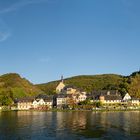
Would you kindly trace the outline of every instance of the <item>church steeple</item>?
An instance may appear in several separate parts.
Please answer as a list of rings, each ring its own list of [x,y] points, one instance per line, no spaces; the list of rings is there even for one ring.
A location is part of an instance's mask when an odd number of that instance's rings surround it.
[[[61,82],[63,83],[64,82],[63,75],[61,77]]]

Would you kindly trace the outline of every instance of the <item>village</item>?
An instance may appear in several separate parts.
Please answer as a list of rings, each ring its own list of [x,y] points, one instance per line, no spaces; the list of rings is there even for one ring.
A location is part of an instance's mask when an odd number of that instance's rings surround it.
[[[74,86],[69,85],[65,85],[64,81],[62,78],[61,80],[57,87],[56,88],[56,94],[54,95],[39,94],[38,96],[34,97],[27,97],[23,98],[15,99],[13,105],[9,107],[7,107],[11,110],[51,110],[55,109],[64,110],[117,110],[136,109],[140,109],[140,100],[132,97],[127,93],[122,97],[120,93],[116,90],[94,90],[94,91],[90,93],[86,93],[86,92],[74,87]],[[0,110],[3,108],[1,105]]]

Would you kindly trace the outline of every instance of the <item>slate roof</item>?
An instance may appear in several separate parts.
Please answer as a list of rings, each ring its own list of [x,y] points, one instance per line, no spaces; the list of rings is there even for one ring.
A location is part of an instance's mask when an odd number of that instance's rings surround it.
[[[119,95],[105,95],[104,98],[105,96],[105,100],[122,100],[122,97]]]
[[[139,100],[140,102],[140,99],[138,98],[132,97],[131,100]]]
[[[65,94],[57,94],[56,98],[66,98],[68,96]]]
[[[14,100],[15,103],[18,103],[21,102],[19,103],[24,102],[33,102],[35,98],[33,97],[25,97],[23,98],[19,98]]]
[[[120,93],[116,90],[95,90],[90,93],[90,94],[94,96],[98,96],[102,95],[106,96],[104,95],[120,95]]]
[[[94,100],[98,97],[100,96],[96,96],[91,94],[86,94],[87,98],[87,99],[91,99]]]
[[[39,99],[43,99],[45,101],[52,101],[53,100],[53,96],[51,95],[41,94],[37,96],[36,99],[36,100]]]
[[[90,98],[94,100],[99,99],[100,96],[104,96],[105,98],[105,100],[122,100],[122,97],[120,93],[116,90],[95,90],[91,92],[92,93],[87,94],[87,98]]]
[[[77,86],[70,85],[66,85],[64,88],[64,90],[67,90],[69,88],[75,89],[80,92],[83,92],[83,90],[79,88],[75,87]]]
[[[63,88],[65,89],[70,88],[77,89],[75,86],[71,85],[67,85]]]

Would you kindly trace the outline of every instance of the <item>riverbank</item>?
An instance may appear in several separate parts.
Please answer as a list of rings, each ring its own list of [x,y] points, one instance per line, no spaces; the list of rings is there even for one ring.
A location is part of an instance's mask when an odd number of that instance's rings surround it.
[[[125,112],[129,111],[127,112],[132,111],[140,111],[140,109],[101,109],[87,110],[82,109],[78,110],[64,109],[57,109],[43,110],[17,110],[5,109],[1,109],[0,112],[8,112],[12,111],[10,112],[15,111],[22,111],[37,112]]]

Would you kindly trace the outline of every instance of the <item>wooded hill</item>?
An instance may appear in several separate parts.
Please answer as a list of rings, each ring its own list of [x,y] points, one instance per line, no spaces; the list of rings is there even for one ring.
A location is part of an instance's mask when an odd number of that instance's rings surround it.
[[[123,81],[123,77],[119,75],[111,74],[105,74],[103,75],[93,75],[89,76],[91,75],[86,76],[88,75],[77,76],[65,79],[64,80],[65,85],[70,85],[83,90],[87,92],[92,92],[94,90],[111,89],[109,90],[114,89],[119,89],[119,86],[122,81]],[[49,94],[55,93],[55,89],[58,84],[61,81],[55,81],[53,82],[48,82],[50,83],[35,85],[39,88],[45,92]]]
[[[34,96],[40,93],[43,93],[43,91],[42,91],[27,80],[25,78],[21,78],[20,75],[19,75],[15,73],[11,73],[9,74],[5,74],[1,76],[0,77],[0,99],[2,95],[3,96],[8,96],[8,97],[10,96],[12,98],[16,98],[30,96]]]
[[[130,76],[124,76],[113,74],[93,75],[85,75],[77,76],[65,79],[64,78],[64,82],[66,85],[70,85],[83,90],[89,93],[93,91],[94,90],[118,90],[120,91],[122,95],[127,92],[131,95],[131,96],[140,98],[140,71],[132,73]],[[34,85],[30,82],[24,78],[23,78],[19,75],[15,73],[11,73],[9,74],[5,74],[1,76],[0,77],[0,101],[6,98],[7,99],[8,98],[13,99],[22,97],[35,96],[42,93],[45,94],[55,94],[55,89],[58,84],[61,81],[55,81],[43,84]]]
[[[133,73],[129,76],[125,76],[113,74],[94,75],[85,75],[77,76],[65,79],[64,80],[65,84],[67,85],[71,85],[75,87],[83,90],[89,93],[93,91],[94,90],[116,90],[120,91],[123,96],[127,91],[132,97],[135,97],[140,98],[140,71],[138,71]],[[43,84],[41,84],[35,85],[43,91],[48,94],[55,94],[55,89],[58,84],[61,81],[55,81],[47,83]]]

